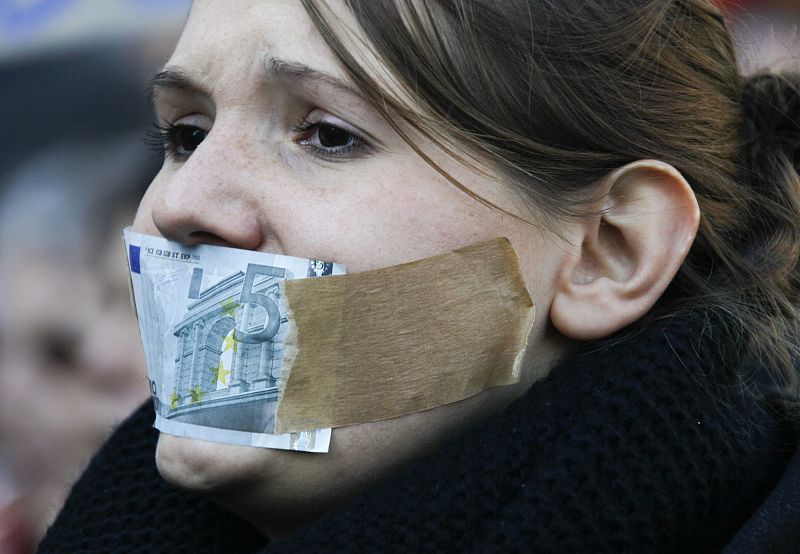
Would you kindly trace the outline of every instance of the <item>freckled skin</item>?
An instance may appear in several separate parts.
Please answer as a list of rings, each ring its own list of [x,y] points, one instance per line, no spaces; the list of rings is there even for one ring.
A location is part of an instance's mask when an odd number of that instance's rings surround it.
[[[414,153],[364,101],[316,86],[310,91],[297,83],[265,84],[259,74],[263,53],[301,62],[343,78],[343,74],[297,1],[195,0],[184,34],[166,67],[180,67],[209,93],[159,92],[155,101],[161,121],[195,125],[209,132],[204,141],[186,159],[169,158],[142,201],[134,230],[188,243],[206,242],[341,262],[353,273],[420,259],[501,235],[509,238],[519,254],[524,277],[540,313],[530,339],[523,378],[518,385],[489,390],[466,401],[391,420],[334,429],[330,454],[316,455],[218,444],[161,435],[157,453],[158,467],[166,480],[210,496],[274,537],[283,536],[388,473],[523,394],[529,385],[526,377],[534,367],[551,366],[563,350],[547,333],[547,315],[555,272],[568,251],[537,228],[490,209],[456,189]],[[331,162],[313,157],[291,131],[295,121],[310,114],[322,119],[332,116],[382,141],[384,149]],[[511,210],[514,195],[510,190],[439,155],[437,160],[476,193]],[[351,18],[340,2],[332,3],[346,20]]]

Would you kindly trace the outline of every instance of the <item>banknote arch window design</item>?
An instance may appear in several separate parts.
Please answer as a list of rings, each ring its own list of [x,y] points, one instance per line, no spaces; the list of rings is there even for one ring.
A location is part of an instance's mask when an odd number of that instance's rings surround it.
[[[275,403],[278,395],[278,380],[281,375],[285,316],[280,305],[279,283],[286,278],[286,269],[249,263],[246,271],[233,274],[200,291],[204,271],[196,267],[188,292],[191,302],[183,319],[175,328],[173,333],[178,343],[176,352],[174,389],[169,397],[171,401],[167,417],[195,424],[204,424],[212,418],[218,423],[225,420],[232,429],[251,430],[253,426],[267,428],[271,425],[274,415],[271,410],[254,409],[267,403]],[[219,417],[220,413],[228,410],[247,417]],[[253,405],[253,410],[242,409],[249,404]],[[255,423],[252,418],[263,420]]]

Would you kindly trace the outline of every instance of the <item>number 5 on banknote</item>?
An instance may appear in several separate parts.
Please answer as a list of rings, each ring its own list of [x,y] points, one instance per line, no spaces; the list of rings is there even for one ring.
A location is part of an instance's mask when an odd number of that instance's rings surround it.
[[[286,269],[269,266],[249,263],[247,267],[242,291],[239,303],[243,306],[248,303],[259,305],[265,309],[267,316],[262,330],[252,333],[234,328],[234,340],[246,343],[260,343],[269,341],[276,335],[280,327],[281,319],[279,308],[275,301],[269,295],[254,292],[253,288],[256,277],[260,275],[271,276],[284,279],[286,274]]]
[[[252,344],[267,342],[273,339],[279,330],[281,322],[281,317],[278,305],[269,295],[254,291],[255,278],[259,276],[276,277],[283,280],[286,276],[286,269],[271,266],[249,263],[246,270],[243,287],[238,304],[243,307],[247,304],[253,304],[263,307],[266,312],[266,316],[263,329],[257,332],[250,332],[234,327],[234,341]],[[189,291],[189,298],[198,298],[203,275],[203,268],[195,268],[192,275],[192,279]]]

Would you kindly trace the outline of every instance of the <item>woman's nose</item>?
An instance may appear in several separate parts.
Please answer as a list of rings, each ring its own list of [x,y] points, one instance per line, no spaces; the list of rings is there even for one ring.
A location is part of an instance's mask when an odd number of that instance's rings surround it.
[[[168,168],[160,174],[149,191],[145,201],[149,205],[152,222],[160,233],[166,238],[189,245],[204,243],[229,246],[245,249],[258,249],[265,239],[265,233],[261,226],[259,208],[251,189],[246,186],[247,178],[244,160],[240,161],[216,150],[210,135],[187,160],[179,165],[174,161],[168,161],[175,169]]]

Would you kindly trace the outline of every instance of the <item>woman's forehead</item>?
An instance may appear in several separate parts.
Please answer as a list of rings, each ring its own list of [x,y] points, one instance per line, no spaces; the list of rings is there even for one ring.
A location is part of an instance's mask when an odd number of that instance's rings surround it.
[[[328,49],[299,0],[195,0],[184,30],[174,52],[167,65],[181,67],[191,72],[193,77],[213,82],[234,75],[238,78],[258,76],[264,72],[265,66],[273,58],[298,62],[344,79],[345,75],[333,55]],[[337,13],[347,14],[343,6]]]
[[[355,88],[344,69],[323,39],[300,0],[195,0],[185,27],[177,46],[166,66],[179,69],[205,89],[212,90],[223,84],[240,86],[276,76],[276,68],[285,77],[293,68],[296,77],[301,73],[320,74]],[[352,13],[341,0],[333,0],[325,3],[331,9],[323,11],[323,15],[349,52],[356,57],[364,70],[382,84],[386,91],[398,92],[401,88],[384,65],[375,57]]]

